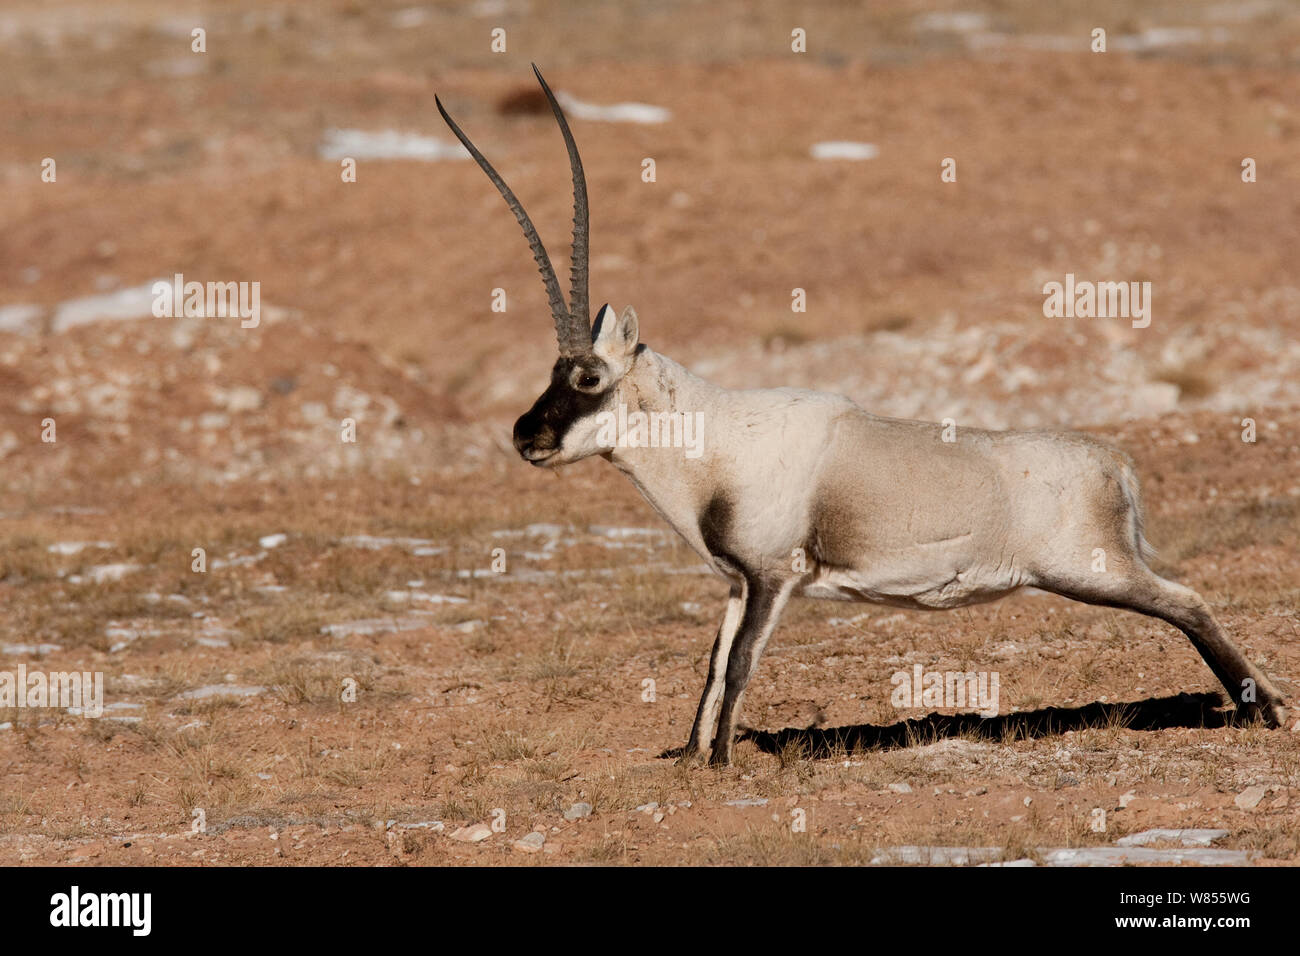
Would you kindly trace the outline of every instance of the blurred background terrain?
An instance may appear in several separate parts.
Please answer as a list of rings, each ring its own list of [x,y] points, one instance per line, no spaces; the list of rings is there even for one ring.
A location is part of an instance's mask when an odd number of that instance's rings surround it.
[[[1229,822],[1237,849],[1294,862],[1297,744],[1262,733],[1243,742],[1203,728],[1123,733],[1107,750],[1156,755],[1055,767],[1060,739],[968,744],[963,753],[882,752],[853,768],[745,749],[748,778],[680,777],[656,753],[685,739],[724,589],[671,537],[629,485],[597,459],[552,475],[525,467],[509,447],[510,425],[547,383],[554,345],[544,293],[516,223],[477,167],[458,154],[433,105],[435,91],[521,197],[565,276],[571,196],[565,150],[528,69],[534,60],[569,107],[591,191],[593,303],[635,304],[646,344],[728,387],[797,385],[844,393],[874,413],[986,427],[1076,426],[1113,439],[1136,457],[1165,570],[1204,592],[1242,646],[1292,694],[1300,658],[1300,283],[1300,5],[1284,0],[1157,2],[629,2],[7,2],[0,16],[0,662],[106,671],[113,721],[0,710],[0,858],[55,862],[75,854],[127,863],[123,833],[184,833],[195,806],[223,825],[226,844],[156,848],[163,857],[264,861],[282,852],[248,836],[257,827],[301,826],[302,861],[453,860],[478,850],[453,840],[373,837],[367,827],[394,815],[460,826],[501,805],[582,860],[811,861],[845,859],[845,828],[871,814],[857,840],[950,841],[953,814],[987,811],[963,838],[1008,849],[1107,840],[1078,822],[1130,783],[1160,779],[1146,823]],[[757,727],[892,723],[887,676],[900,665],[1001,667],[1004,699],[1020,710],[1214,689],[1216,683],[1184,640],[1162,625],[1033,596],[943,617],[823,605],[793,609],[746,701]],[[262,320],[151,317],[149,286],[178,272],[188,280],[260,282]],[[1150,281],[1152,321],[1044,317],[1042,285],[1068,274],[1097,281]],[[614,818],[659,793],[710,817],[679,832],[566,823],[559,811],[581,799]],[[763,836],[727,798],[831,800],[808,844]],[[655,123],[583,118],[623,102],[650,105]],[[342,676],[365,676],[353,711],[330,705]],[[925,784],[901,812],[883,785],[908,776]],[[856,142],[863,159],[816,159],[816,144]],[[1272,794],[1251,816],[1233,798],[1255,784]],[[660,706],[640,703],[640,680],[656,676]],[[1024,789],[1053,793],[1025,818]],[[494,547],[508,551],[508,574],[488,571]],[[1088,50],[1095,27],[1107,30],[1107,53]],[[342,419],[357,421],[357,442],[339,441]],[[946,157],[957,160],[957,182],[939,180]]]

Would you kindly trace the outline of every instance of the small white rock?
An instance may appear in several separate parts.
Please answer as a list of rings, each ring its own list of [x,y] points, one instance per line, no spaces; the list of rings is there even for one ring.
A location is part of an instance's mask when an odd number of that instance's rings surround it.
[[[1255,809],[1259,804],[1267,793],[1268,788],[1263,785],[1257,785],[1249,787],[1236,796],[1234,800],[1235,805],[1240,809],[1249,811]]]
[[[521,852],[530,853],[535,853],[542,850],[545,840],[545,836],[542,832],[532,831],[512,844],[513,848]]]
[[[591,816],[593,809],[591,803],[579,802],[572,805],[564,814],[564,819],[571,821]]]

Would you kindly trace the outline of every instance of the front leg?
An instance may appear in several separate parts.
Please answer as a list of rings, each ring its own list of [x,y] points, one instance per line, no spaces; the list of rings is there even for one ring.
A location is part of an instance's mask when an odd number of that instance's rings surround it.
[[[741,701],[746,687],[756,670],[758,661],[788,599],[798,579],[773,582],[756,577],[748,582],[749,597],[745,604],[741,625],[731,648],[726,670],[725,691],[710,763],[716,766],[730,766]]]
[[[732,584],[727,606],[711,652],[707,681],[698,708],[689,739],[679,759],[679,763],[692,763],[708,752],[711,745],[719,707],[723,696],[724,682],[729,654],[743,615],[747,588],[743,581]]]

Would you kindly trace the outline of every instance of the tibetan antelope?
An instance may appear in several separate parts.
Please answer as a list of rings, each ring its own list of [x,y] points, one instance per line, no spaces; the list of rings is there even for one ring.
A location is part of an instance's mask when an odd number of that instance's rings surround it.
[[[583,165],[563,111],[534,66],[567,148],[573,181],[574,217],[569,301],[565,299],[538,232],[511,189],[438,102],[442,117],[504,198],[524,232],[544,281],[560,351],[547,388],[513,428],[513,444],[524,461],[549,469],[599,454],[628,476],[647,501],[731,587],[725,613],[713,645],[706,682],[682,760],[730,764],[743,694],[786,603],[792,595],[870,602],[914,609],[947,609],[994,600],[1028,585],[1090,604],[1123,608],[1162,619],[1185,633],[1237,704],[1238,712],[1280,726],[1287,716],[1282,695],[1227,637],[1198,593],[1149,569],[1137,480],[1130,457],[1097,439],[1063,430],[995,431],[967,428],[947,442],[937,424],[877,417],[838,395],[787,388],[736,391],[715,386],[639,342],[638,317],[630,306],[618,314],[604,304],[591,324],[588,295],[588,204]],[[605,423],[620,406],[652,415],[702,414],[707,429],[702,454],[690,458],[678,449],[611,443]]]

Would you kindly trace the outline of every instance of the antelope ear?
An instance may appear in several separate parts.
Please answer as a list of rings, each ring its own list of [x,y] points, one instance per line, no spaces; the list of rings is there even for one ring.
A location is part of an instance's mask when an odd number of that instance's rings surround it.
[[[593,330],[593,353],[617,371],[624,371],[629,367],[631,358],[638,344],[639,338],[638,321],[634,309],[628,305],[616,319],[611,307],[606,303],[598,312]]]

